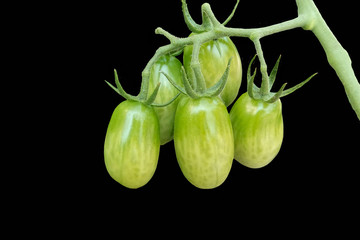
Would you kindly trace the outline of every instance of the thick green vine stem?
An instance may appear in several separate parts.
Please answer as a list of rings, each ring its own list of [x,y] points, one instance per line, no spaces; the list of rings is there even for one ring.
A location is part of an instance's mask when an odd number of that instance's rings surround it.
[[[356,113],[359,120],[360,120],[360,85],[355,75],[352,67],[352,63],[348,53],[342,46],[331,31],[312,0],[296,0],[298,7],[298,11],[300,16],[307,20],[303,27],[305,30],[309,30],[313,32],[321,44],[327,56],[328,61],[330,65],[336,72],[344,87],[349,101],[353,109]]]
[[[185,38],[179,38],[174,36],[159,27],[155,32],[163,35],[170,40],[170,44],[161,47],[157,50],[144,69],[142,73],[142,86],[139,96],[146,96],[147,92],[151,66],[155,63],[158,58],[165,54],[171,54],[180,52],[187,45],[194,45],[195,48],[208,41],[223,37],[245,37],[250,39],[254,44],[260,63],[260,71],[262,75],[262,82],[259,95],[263,98],[266,97],[269,102],[275,98],[287,95],[294,91],[307,82],[310,78],[290,89],[284,90],[284,84],[278,93],[270,93],[272,81],[267,72],[267,65],[262,51],[260,42],[261,38],[277,33],[297,28],[301,28],[312,31],[320,42],[326,53],[329,64],[333,67],[344,86],[348,99],[358,118],[360,121],[360,85],[355,75],[351,65],[351,60],[348,54],[338,41],[329,28],[312,0],[296,0],[298,11],[298,16],[291,20],[265,27],[244,29],[245,28],[233,28],[225,27],[225,25],[232,17],[240,1],[236,0],[236,5],[228,18],[222,24],[217,20],[208,3],[203,4],[201,8],[203,24],[196,23],[191,16],[185,0],[181,0],[185,22],[191,31],[198,33]],[[205,90],[198,60],[198,51],[193,51],[193,55],[191,65],[195,71],[197,79],[189,81],[196,81],[191,85],[196,87],[196,92],[202,94]],[[252,88],[253,91],[257,88]]]

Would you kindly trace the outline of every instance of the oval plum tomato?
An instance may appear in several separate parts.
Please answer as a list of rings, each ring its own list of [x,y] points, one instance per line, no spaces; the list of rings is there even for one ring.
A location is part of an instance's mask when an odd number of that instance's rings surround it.
[[[108,172],[112,178],[124,186],[131,188],[138,188],[145,185],[152,177],[156,169],[159,155],[160,145],[158,120],[155,112],[151,107],[135,101],[126,100],[117,106],[113,113],[107,130],[104,147],[104,152],[105,164]]]
[[[185,96],[179,102],[175,117],[174,136],[174,140],[176,155],[179,165],[184,175],[190,183],[199,188],[206,189],[215,188],[224,182],[228,175],[232,165],[234,154],[234,148],[233,133],[230,120],[229,115],[225,106],[219,97],[205,97],[197,99],[193,99],[189,97]]]
[[[149,92],[153,92],[159,82],[161,83],[157,96],[154,102],[156,104],[164,104],[168,102],[174,98],[179,92],[167,79],[164,74],[160,74],[163,72],[170,76],[175,82],[181,86],[183,86],[182,80],[181,69],[182,65],[180,61],[175,57],[170,55],[164,55],[154,64],[152,68],[149,83]],[[176,109],[178,102],[180,98],[179,97],[170,104],[164,107],[153,107],[158,117],[160,126],[160,144],[162,145],[172,140],[173,138],[174,121]]]
[[[280,99],[273,103],[267,103],[261,100],[256,100],[251,98],[247,93],[243,93],[233,106],[230,112],[230,117],[233,128],[235,148],[234,158],[242,164],[250,168],[260,168],[265,166],[271,162],[276,156],[280,150],[283,139],[283,128],[282,105]]]
[[[226,106],[228,106],[234,101],[238,94],[242,78],[242,68],[240,56],[236,47],[229,37],[224,37],[216,40],[212,40],[201,45],[199,55],[199,59],[201,67],[201,71],[205,79],[207,89],[215,84],[216,84],[223,74],[227,66],[229,59],[232,58],[228,79],[224,89],[220,95]],[[183,62],[187,75],[194,79],[194,73],[190,66],[192,56],[193,46],[189,45],[184,48]]]

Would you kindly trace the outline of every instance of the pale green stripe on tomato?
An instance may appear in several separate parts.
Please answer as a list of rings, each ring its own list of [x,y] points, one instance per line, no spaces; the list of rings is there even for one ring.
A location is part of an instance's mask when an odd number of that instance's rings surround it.
[[[235,148],[235,160],[250,168],[258,168],[263,167],[270,163],[277,155],[281,147],[283,139],[283,124],[281,100],[278,100],[274,103],[269,103],[259,100],[255,100],[249,97],[248,93],[244,93],[235,103],[230,112],[230,117],[233,128]]]
[[[193,99],[185,97],[180,102],[176,113],[174,137],[176,155],[180,167],[184,175],[191,183],[197,187],[207,189],[216,187],[223,183],[229,174],[232,164],[234,151],[233,134],[230,119],[226,107],[218,97],[214,98],[207,98]]]
[[[121,184],[129,188],[138,188],[145,185],[152,177],[156,169],[158,160],[160,147],[159,132],[159,127],[157,117],[153,109],[150,107],[138,102],[126,100],[117,106],[112,115],[105,138],[104,151],[105,164],[108,172],[112,178]]]

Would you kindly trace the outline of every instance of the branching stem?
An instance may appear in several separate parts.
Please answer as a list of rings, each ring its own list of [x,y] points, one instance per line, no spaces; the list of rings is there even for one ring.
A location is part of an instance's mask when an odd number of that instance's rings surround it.
[[[259,39],[277,33],[297,28],[301,28],[312,31],[319,40],[325,51],[329,62],[336,72],[343,84],[350,103],[360,120],[360,85],[351,66],[351,59],[332,33],[312,0],[296,0],[298,8],[298,16],[291,20],[265,27],[244,29],[245,28],[229,28],[221,24],[215,17],[208,3],[202,6],[203,20],[206,23],[202,25],[196,24],[189,14],[185,0],[182,0],[185,20],[190,30],[199,32],[186,38],[178,38],[174,36],[162,29],[158,29],[157,33],[165,35],[170,40],[170,44],[160,47],[148,63],[142,73],[142,85],[139,97],[147,98],[148,84],[151,66],[155,63],[157,59],[163,55],[179,51],[183,49],[186,45],[194,45],[193,57],[191,64],[197,79],[192,83],[194,88],[201,91],[205,88],[205,82],[201,73],[198,56],[200,45],[205,42],[223,37],[245,37],[254,42],[255,47],[260,63],[260,68],[263,80],[261,88],[261,94],[268,94],[270,87],[266,63]],[[225,23],[229,22],[226,19]]]
[[[270,90],[269,83],[269,77],[267,71],[267,65],[264,57],[259,38],[255,38],[257,39],[253,39],[253,40],[257,54],[258,57],[260,62],[260,71],[262,75],[261,94],[264,95],[268,94]]]

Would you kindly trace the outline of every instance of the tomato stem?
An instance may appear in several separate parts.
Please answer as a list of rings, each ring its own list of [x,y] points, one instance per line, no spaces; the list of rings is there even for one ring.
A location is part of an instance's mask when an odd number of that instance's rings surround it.
[[[203,26],[196,23],[191,16],[188,9],[186,2],[186,0],[182,0],[182,8],[185,22],[191,32],[198,33],[203,32],[205,31]]]
[[[160,27],[159,27],[155,29],[155,34],[159,34],[165,36],[171,43],[175,42],[178,38],[175,36],[171,34],[167,31],[163,29]]]
[[[220,26],[221,24],[216,18],[211,8],[210,4],[206,3],[205,2],[202,6],[202,12],[203,20],[203,24],[206,30],[207,31],[211,30],[216,27]]]
[[[199,59],[199,53],[201,45],[200,42],[195,42],[193,46],[193,49],[191,63],[190,65],[194,73],[195,77],[195,79],[191,79],[192,82],[195,87],[195,89],[201,93],[202,93],[205,91],[206,87],[205,79],[201,71],[201,67]]]
[[[261,90],[261,95],[264,96],[268,95],[270,91],[269,84],[269,77],[267,71],[267,66],[262,49],[260,41],[260,38],[257,38],[253,40],[257,54],[258,58],[259,56],[260,66],[260,71],[262,75],[262,82],[260,90]]]
[[[266,63],[260,42],[261,38],[281,32],[297,28],[301,28],[312,31],[318,39],[325,50],[329,63],[334,69],[344,86],[347,96],[352,107],[360,120],[360,85],[355,75],[351,65],[351,60],[348,54],[334,36],[319,12],[313,0],[296,0],[298,11],[298,15],[296,18],[276,24],[259,28],[248,28],[250,29],[224,27],[232,18],[240,0],[238,0],[230,16],[221,24],[214,15],[209,4],[203,4],[201,9],[203,23],[200,25],[194,21],[189,12],[186,0],[182,0],[182,7],[185,23],[192,32],[198,33],[185,38],[179,38],[158,27],[156,34],[162,34],[170,40],[170,44],[160,47],[155,54],[150,60],[142,72],[142,85],[139,97],[143,98],[147,96],[149,76],[151,67],[156,61],[160,57],[165,54],[169,54],[181,51],[188,45],[194,45],[193,55],[191,65],[194,71],[196,79],[190,79],[193,89],[198,93],[203,94],[205,90],[204,80],[200,68],[198,58],[199,49],[202,44],[209,41],[223,37],[245,37],[253,41],[260,63],[260,71],[262,75],[262,82],[260,90],[260,94],[263,98],[272,99],[276,93],[271,93],[270,91],[273,84],[277,70],[277,64],[274,68],[272,73],[268,76]],[[294,91],[310,80],[311,78],[308,79],[292,88],[284,91],[276,96],[284,96]],[[255,87],[252,88],[254,94]]]
[[[360,120],[360,86],[359,82],[356,77],[353,69],[349,55],[336,38],[324,20],[316,6],[312,0],[296,0],[298,8],[298,14],[307,20],[303,27],[303,29],[312,31],[319,41],[323,48],[326,54],[328,61],[330,65],[335,71],[343,85],[347,96],[349,101],[359,120]]]

